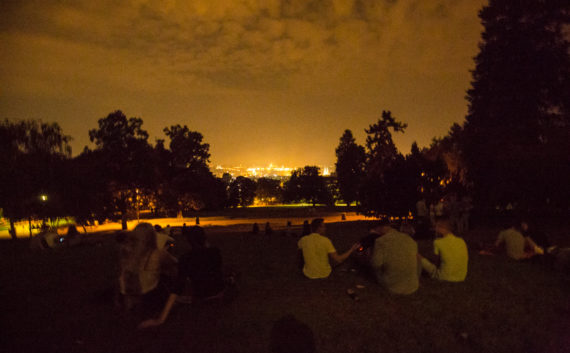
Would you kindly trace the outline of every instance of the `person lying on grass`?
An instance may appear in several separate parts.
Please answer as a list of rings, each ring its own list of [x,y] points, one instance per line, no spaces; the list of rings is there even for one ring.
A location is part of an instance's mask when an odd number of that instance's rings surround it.
[[[437,235],[442,236],[434,240],[433,244],[434,248],[434,253],[437,257],[434,264],[424,257],[420,255],[421,262],[423,270],[427,272],[431,278],[437,279],[442,281],[459,282],[464,281],[467,273],[468,263],[468,253],[465,241],[461,238],[455,236],[452,232],[451,221],[447,218],[440,218],[436,221],[435,230]]]
[[[185,302],[200,300],[205,300],[222,297],[225,286],[222,271],[222,260],[219,248],[207,246],[205,232],[200,226],[189,227],[187,233],[187,239],[191,246],[191,250],[187,253],[181,256],[178,263],[178,275],[164,306],[158,317],[141,322],[138,327],[141,329],[160,325],[164,323],[177,300],[181,295]],[[190,291],[189,295],[182,295],[188,290]]]
[[[390,292],[398,294],[410,294],[415,292],[419,286],[419,274],[421,270],[418,259],[418,248],[417,244],[408,234],[400,232],[391,227],[389,220],[385,219],[378,223],[373,232],[379,235],[375,240],[370,262],[373,271],[378,282],[389,290]]]
[[[354,244],[349,250],[342,254],[338,254],[330,239],[325,236],[326,231],[326,227],[322,218],[316,218],[311,223],[311,233],[298,240],[298,247],[301,251],[304,264],[302,269],[303,273],[307,278],[312,279],[327,278],[330,274],[332,270],[331,261],[337,264],[341,263],[349,257],[351,253],[360,247],[360,244]]]

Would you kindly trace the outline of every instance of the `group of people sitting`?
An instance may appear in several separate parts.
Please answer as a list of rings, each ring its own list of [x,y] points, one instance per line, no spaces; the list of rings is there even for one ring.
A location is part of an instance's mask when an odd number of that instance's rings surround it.
[[[361,241],[353,245],[344,253],[338,254],[330,239],[325,236],[326,227],[323,219],[316,219],[311,222],[311,234],[302,237],[298,242],[304,263],[302,272],[309,279],[327,278],[332,270],[331,264],[339,264],[346,260],[355,252],[354,260],[361,267],[370,269],[379,283],[393,293],[400,294],[412,294],[419,288],[419,278],[423,269],[431,278],[443,281],[458,282],[464,281],[467,273],[468,259],[468,253],[465,241],[452,233],[452,229],[449,219],[442,217],[436,221],[435,231],[441,236],[434,241],[434,255],[429,259],[419,254],[417,243],[409,234],[396,230],[388,220],[379,221]]]
[[[225,278],[222,271],[222,259],[219,249],[208,244],[204,230],[198,226],[182,228],[182,238],[187,244],[186,249],[174,257],[167,249],[173,239],[160,228],[155,229],[149,223],[140,223],[133,231],[125,234],[121,242],[120,259],[119,289],[124,306],[128,309],[138,306],[148,318],[139,324],[140,328],[158,326],[165,322],[176,302],[203,301],[222,297],[232,278]],[[372,273],[377,282],[393,293],[407,295],[417,291],[422,272],[434,280],[452,282],[461,282],[465,280],[468,270],[468,248],[465,241],[453,233],[453,227],[449,218],[441,217],[435,221],[435,232],[437,236],[433,242],[433,253],[424,255],[419,254],[417,243],[405,229],[398,230],[387,220],[378,221],[362,239],[340,254],[326,235],[326,224],[320,217],[305,225],[304,235],[298,240],[299,256],[302,261],[302,274],[309,279],[321,279],[329,277],[334,266],[350,259],[354,266]],[[542,252],[541,247],[528,235],[529,227],[527,222],[519,222],[499,233],[494,250],[504,246],[507,255],[516,260],[527,259]]]
[[[171,255],[168,251],[170,236],[161,231],[157,231],[148,223],[141,223],[121,241],[120,255],[119,291],[121,295],[122,303],[126,309],[141,308],[143,315],[150,318],[141,322],[138,328],[145,328],[160,325],[165,322],[176,302],[202,301],[220,297],[224,294],[225,283],[222,271],[222,258],[218,248],[209,246],[203,228],[196,226],[182,228],[182,237],[188,244],[188,250],[178,257]]]

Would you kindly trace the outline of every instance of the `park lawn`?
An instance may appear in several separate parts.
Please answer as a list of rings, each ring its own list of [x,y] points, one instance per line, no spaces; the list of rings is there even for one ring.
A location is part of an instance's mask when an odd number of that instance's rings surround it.
[[[111,291],[116,275],[116,245],[111,236],[102,237],[99,244],[38,254],[28,253],[24,240],[15,245],[7,241],[0,244],[2,315],[0,323],[3,343],[9,352],[268,352],[272,323],[290,313],[313,330],[318,352],[570,352],[570,282],[567,276],[550,271],[538,264],[512,262],[500,257],[479,256],[471,250],[468,279],[463,283],[439,283],[423,277],[419,291],[409,296],[391,295],[368,278],[347,270],[347,265],[337,268],[329,280],[307,281],[296,271],[296,240],[276,234],[270,236],[249,234],[244,227],[207,228],[211,242],[221,248],[226,268],[240,272],[237,296],[232,300],[195,306],[178,305],[162,328],[141,331],[134,329],[139,319],[113,309]],[[328,224],[328,234],[339,251],[343,251],[366,232],[368,225],[365,221]],[[353,301],[345,291],[357,284],[365,285],[365,289],[356,289],[361,300]],[[420,252],[430,252],[430,241],[420,241]],[[468,235],[468,244],[476,242]]]

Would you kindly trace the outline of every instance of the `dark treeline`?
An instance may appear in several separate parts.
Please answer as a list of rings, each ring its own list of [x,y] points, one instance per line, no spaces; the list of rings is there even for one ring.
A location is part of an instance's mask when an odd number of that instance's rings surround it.
[[[128,118],[119,110],[98,121],[98,127],[88,132],[94,146],[72,159],[69,144],[71,137],[64,134],[58,124],[35,121],[0,121],[0,207],[11,222],[24,219],[72,216],[80,223],[109,219],[126,221],[137,217],[140,210],[151,210],[156,215],[177,215],[197,210],[251,205],[255,197],[267,204],[286,202],[306,202],[312,204],[331,204],[341,200],[367,214],[407,215],[420,196],[433,200],[449,193],[470,195],[478,209],[485,212],[509,208],[527,212],[567,212],[570,201],[570,51],[567,23],[570,19],[570,5],[562,0],[536,1],[491,0],[479,13],[484,28],[470,88],[467,92],[468,113],[462,126],[454,123],[446,137],[434,139],[430,147],[421,149],[414,143],[409,154],[403,155],[394,145],[392,133],[403,133],[408,125],[395,119],[390,111],[383,111],[378,121],[365,129],[367,136],[364,147],[357,144],[350,130],[345,131],[336,150],[336,176],[323,178],[318,167],[308,166],[295,171],[285,183],[263,178],[256,181],[243,177],[216,178],[209,169],[209,145],[203,141],[203,136],[185,126],[176,125],[163,129],[168,141],[158,139],[152,146],[139,118]]]

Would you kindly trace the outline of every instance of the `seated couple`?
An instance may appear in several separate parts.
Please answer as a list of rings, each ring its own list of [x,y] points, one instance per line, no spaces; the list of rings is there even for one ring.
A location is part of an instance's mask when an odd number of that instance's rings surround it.
[[[125,297],[138,298],[146,309],[145,314],[152,314],[162,308],[158,317],[144,321],[138,327],[143,328],[161,325],[167,318],[179,296],[187,294],[188,289],[193,300],[205,300],[222,296],[225,286],[222,270],[222,263],[219,249],[207,246],[204,230],[198,226],[190,228],[186,235],[191,246],[191,250],[180,257],[177,262],[175,271],[166,271],[176,260],[163,249],[157,249],[156,233],[149,223],[140,223],[127,237],[126,241],[121,250],[121,271],[119,279],[120,291]]]
[[[535,255],[544,254],[544,248],[548,247],[548,241],[546,237],[539,233],[535,232],[531,229],[527,220],[523,218],[516,218],[511,221],[510,227],[499,232],[497,239],[491,252],[498,252],[504,250],[508,257],[515,260],[522,260],[529,259],[535,256]],[[537,238],[543,247],[538,246],[533,237]]]
[[[438,266],[419,255],[417,244],[409,235],[398,231],[391,226],[388,220],[380,221],[361,242],[363,247],[360,258],[373,270],[376,280],[391,292],[398,294],[412,294],[419,288],[419,277],[422,267],[434,278],[450,281],[463,281],[467,271],[467,248],[463,240],[454,236],[450,230],[449,220],[438,220],[436,230],[444,237],[434,242],[434,251],[440,260]],[[345,260],[355,250],[360,248],[360,244],[355,244],[345,253],[338,255],[329,238],[324,237],[324,225],[322,219],[315,219],[312,224],[312,233],[300,239],[298,245],[302,252],[305,263],[303,272],[307,278],[327,278],[331,271],[329,259],[339,263]]]

